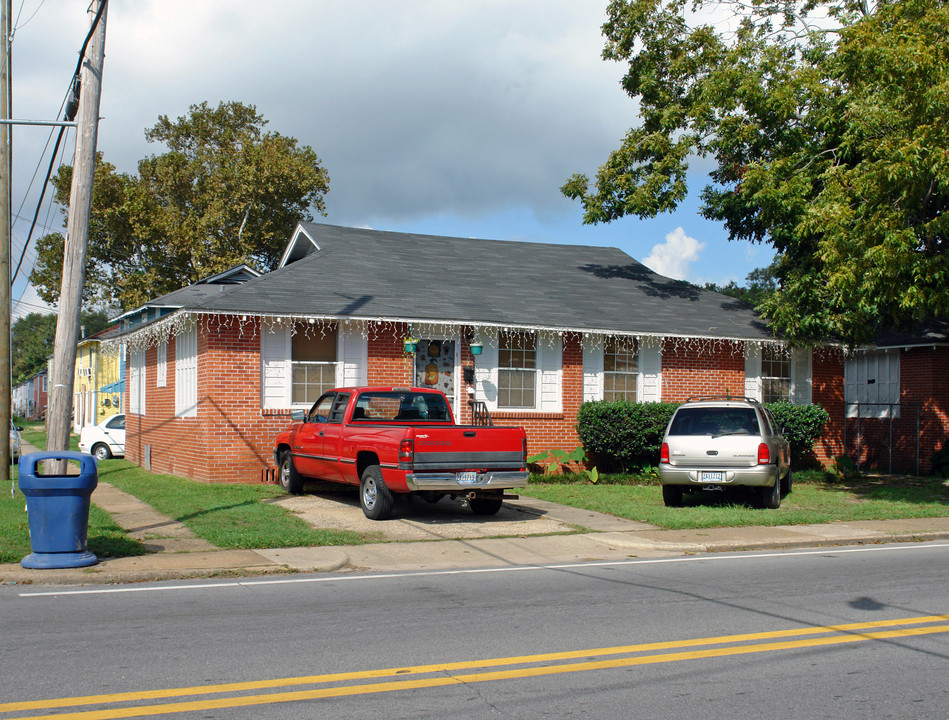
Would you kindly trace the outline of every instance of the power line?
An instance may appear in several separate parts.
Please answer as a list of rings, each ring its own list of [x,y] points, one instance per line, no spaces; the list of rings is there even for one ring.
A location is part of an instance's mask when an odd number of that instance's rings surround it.
[[[80,50],[76,68],[66,95],[64,119],[71,122],[75,117],[78,107],[80,88],[80,74],[86,50],[95,32],[106,6],[107,2],[101,2]],[[56,157],[66,128],[62,126],[59,131],[47,173],[44,181],[34,217],[26,242],[11,283],[15,281],[21,267],[26,249],[30,242],[52,172]]]

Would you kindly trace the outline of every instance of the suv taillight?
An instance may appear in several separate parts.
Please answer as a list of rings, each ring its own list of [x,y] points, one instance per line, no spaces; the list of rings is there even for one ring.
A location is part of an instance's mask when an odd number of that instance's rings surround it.
[[[757,461],[759,465],[764,464],[768,464],[771,462],[769,446],[765,443],[760,443],[758,447]]]
[[[411,465],[414,461],[414,444],[412,439],[404,439],[400,442],[399,455],[399,463],[401,464],[406,463]]]
[[[670,452],[668,443],[662,443],[660,457],[660,463],[668,464],[670,461]]]

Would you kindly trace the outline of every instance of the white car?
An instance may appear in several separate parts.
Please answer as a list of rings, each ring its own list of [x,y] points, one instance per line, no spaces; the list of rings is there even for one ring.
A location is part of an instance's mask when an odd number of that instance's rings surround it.
[[[119,414],[108,418],[95,426],[84,427],[81,431],[78,447],[81,452],[93,455],[99,460],[103,460],[118,456],[124,456],[125,450],[125,414]]]
[[[24,428],[13,425],[11,420],[10,441],[10,451],[12,462],[17,462],[21,451],[21,439],[19,433]]]

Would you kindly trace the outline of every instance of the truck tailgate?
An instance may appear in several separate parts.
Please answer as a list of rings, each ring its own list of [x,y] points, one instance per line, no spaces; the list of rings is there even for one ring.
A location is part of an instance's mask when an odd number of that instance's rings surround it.
[[[414,469],[421,472],[432,471],[464,470],[519,469],[524,467],[524,433],[521,428],[507,427],[441,427],[416,428],[415,441]]]

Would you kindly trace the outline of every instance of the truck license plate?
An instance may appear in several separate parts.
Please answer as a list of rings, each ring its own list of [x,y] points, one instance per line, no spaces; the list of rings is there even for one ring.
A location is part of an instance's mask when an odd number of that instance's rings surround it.
[[[457,474],[457,483],[460,485],[472,485],[478,483],[478,474],[475,472],[461,472]]]
[[[724,482],[723,472],[702,471],[700,479],[703,482]]]

